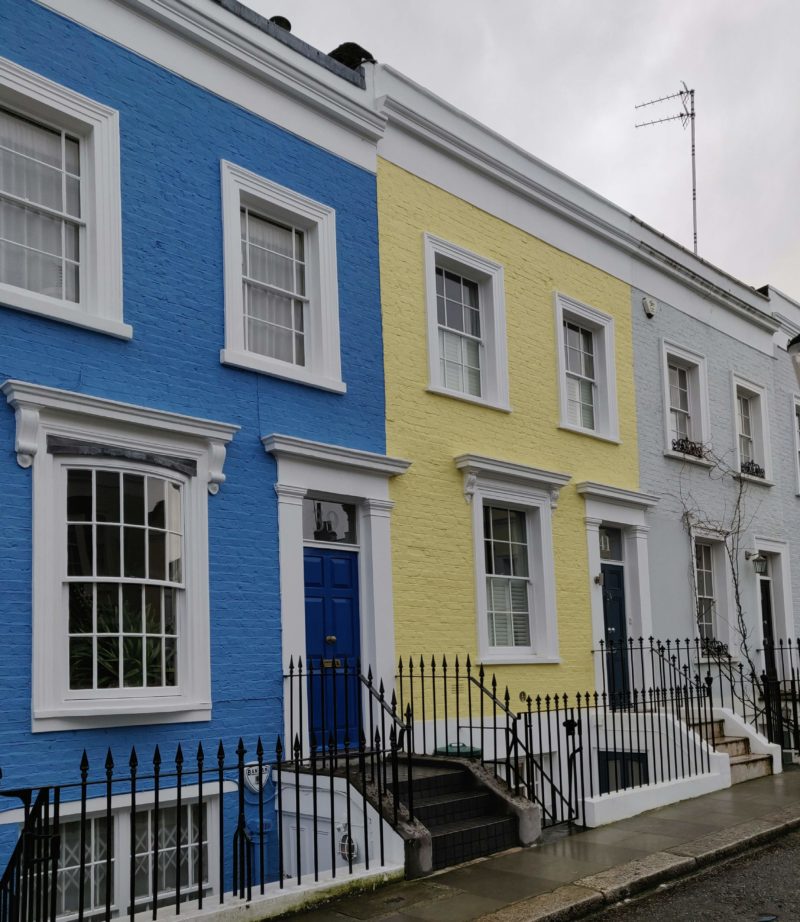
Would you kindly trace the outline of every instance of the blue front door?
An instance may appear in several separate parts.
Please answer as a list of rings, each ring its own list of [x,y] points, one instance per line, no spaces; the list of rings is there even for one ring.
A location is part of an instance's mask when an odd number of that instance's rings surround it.
[[[306,641],[308,683],[308,709],[310,725],[318,749],[327,748],[332,740],[339,749],[348,741],[351,748],[357,748],[359,743],[358,713],[359,693],[358,669],[360,654],[358,554],[352,551],[306,547],[304,551]]]

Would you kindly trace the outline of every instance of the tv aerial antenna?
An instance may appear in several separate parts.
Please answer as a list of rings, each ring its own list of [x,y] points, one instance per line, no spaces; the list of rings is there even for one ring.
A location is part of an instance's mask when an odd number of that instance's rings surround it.
[[[679,98],[683,110],[676,114],[635,124],[636,128],[646,127],[673,121],[680,120],[684,129],[688,125],[691,130],[692,199],[694,251],[697,255],[697,209],[695,139],[695,90],[688,88],[686,82],[682,80],[682,88],[679,92],[636,105],[636,110]]]

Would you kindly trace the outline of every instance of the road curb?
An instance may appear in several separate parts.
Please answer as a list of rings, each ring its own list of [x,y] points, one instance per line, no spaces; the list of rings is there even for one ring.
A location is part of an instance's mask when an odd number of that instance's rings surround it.
[[[590,912],[615,904],[622,899],[654,888],[665,881],[680,879],[771,841],[800,828],[800,805],[787,807],[761,818],[703,836],[693,841],[628,862],[564,885],[550,892],[516,902],[504,908],[480,917],[476,922],[567,922],[584,917]]]

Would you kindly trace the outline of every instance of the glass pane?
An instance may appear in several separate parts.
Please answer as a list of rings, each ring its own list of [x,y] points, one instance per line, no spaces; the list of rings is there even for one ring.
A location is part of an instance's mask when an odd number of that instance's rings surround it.
[[[159,478],[151,477],[147,477],[147,486],[148,525],[157,528],[165,528],[165,481]]]
[[[87,470],[69,470],[67,478],[67,520],[73,522],[84,522],[92,520],[92,472]]]
[[[510,589],[511,611],[528,613],[528,584],[526,580],[510,580]]]
[[[42,214],[24,206],[0,200],[0,236],[6,240],[54,255],[62,255],[62,234],[63,220]]]
[[[123,602],[123,630],[127,633],[140,633],[142,630],[142,587],[138,585],[124,585],[122,588]]]
[[[162,580],[166,579],[165,552],[166,537],[163,532],[149,531],[148,538],[149,578],[153,580]]]
[[[511,545],[506,542],[493,541],[494,565],[494,573],[498,575],[512,575],[511,564]]]
[[[169,581],[179,583],[183,581],[182,562],[182,536],[178,535],[168,534],[168,568],[166,577]]]
[[[460,331],[464,331],[464,320],[463,316],[464,312],[463,308],[460,302],[454,302],[447,299],[445,307],[446,321],[446,326],[454,330]]]
[[[164,589],[164,630],[165,634],[177,634],[176,619],[175,596],[175,590],[169,589]]]
[[[20,154],[37,159],[53,166],[60,167],[62,162],[61,145],[61,133],[24,117],[4,110],[0,110],[0,137],[3,145]]]
[[[76,303],[80,300],[80,288],[79,267],[71,263],[64,263],[64,292],[63,297],[67,300]]]
[[[512,564],[513,576],[527,577],[529,575],[528,568],[528,560],[527,547],[523,544],[513,544],[511,547]]]
[[[460,303],[462,299],[461,280],[460,276],[450,272],[444,272],[445,282],[445,296],[449,299],[456,301]]]
[[[20,198],[58,211],[62,211],[62,172],[58,169],[35,161],[0,147],[0,189]]]
[[[115,584],[106,584],[102,583],[97,585],[97,632],[102,633],[119,633],[119,587]]]
[[[165,654],[165,680],[164,684],[168,686],[175,686],[177,683],[177,641],[173,638],[166,638],[164,642]]]
[[[514,646],[530,646],[530,620],[527,612],[515,612],[512,617],[513,625],[513,642]]]
[[[303,334],[299,333],[295,333],[295,364],[302,366],[305,366],[305,342]]]
[[[97,575],[102,576],[120,576],[120,527],[115,525],[98,525],[96,529],[97,533]]]
[[[119,687],[119,641],[118,636],[102,636],[97,638],[97,688],[112,688]]]
[[[69,588],[69,633],[91,633],[93,628],[93,600],[92,585],[88,583],[70,583]]]
[[[80,175],[80,149],[78,140],[70,137],[65,137],[65,169],[69,172],[75,175]]]
[[[182,512],[182,497],[180,484],[169,482],[167,487],[168,501],[168,526],[170,531],[175,532],[182,533],[183,529]]]
[[[162,667],[162,642],[161,638],[147,637],[146,642],[147,683],[150,686],[159,686],[163,685]]]
[[[70,689],[89,689],[93,687],[93,642],[91,638],[73,637],[69,640],[70,660]]]
[[[328,501],[309,499],[303,499],[303,527],[304,539],[336,543],[344,543],[353,544],[357,543],[356,526],[356,508],[354,504],[346,504]]]
[[[123,678],[125,687],[140,687],[144,686],[143,663],[143,638],[139,637],[125,636],[123,640]]]
[[[69,576],[89,576],[93,575],[92,525],[70,524],[68,528],[68,559],[67,572]]]
[[[135,578],[145,578],[145,530],[141,528],[125,527],[124,532],[125,549],[124,554],[124,576]]]
[[[161,633],[162,628],[161,607],[161,599],[162,591],[159,587],[145,586],[145,630],[149,633]]]
[[[480,369],[470,367],[465,370],[465,377],[466,385],[465,392],[470,395],[475,396],[481,396],[481,380]]]
[[[442,325],[446,325],[446,316],[445,301],[443,297],[437,297],[437,320],[438,324]]]
[[[600,555],[602,559],[615,560],[619,561],[623,559],[622,540],[622,534],[621,529],[600,527]]]
[[[120,521],[120,477],[117,472],[105,471],[96,471],[96,516],[98,522],[107,522],[116,523]]]
[[[124,509],[125,523],[129,525],[134,524],[144,525],[145,521],[144,512],[144,476],[125,473],[123,477],[124,487]]]
[[[510,540],[523,543],[526,542],[526,518],[524,512],[517,510],[510,510]]]
[[[478,288],[477,284],[471,281],[464,279],[463,282],[463,292],[464,304],[477,310],[479,305],[478,292]]]
[[[256,216],[251,213],[249,217],[249,239],[250,243],[286,256],[292,256],[292,233],[291,229],[271,221]]]
[[[489,512],[491,523],[491,535],[494,540],[504,541],[508,541],[510,536],[509,529],[509,510],[504,508],[491,507]]]
[[[492,554],[492,543],[489,539],[484,542],[485,546],[485,570],[487,574],[491,574],[494,572],[494,568]]]
[[[77,218],[81,216],[80,195],[80,181],[74,177],[67,176],[65,181],[66,189],[66,203],[65,210],[67,214]]]

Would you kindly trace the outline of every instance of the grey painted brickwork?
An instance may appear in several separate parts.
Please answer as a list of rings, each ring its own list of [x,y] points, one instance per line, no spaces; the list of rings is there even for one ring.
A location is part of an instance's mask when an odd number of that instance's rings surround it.
[[[664,340],[705,356],[708,386],[709,426],[713,451],[735,465],[736,424],[732,377],[734,373],[766,387],[773,486],[748,484],[745,501],[748,526],[741,549],[756,547],[758,538],[787,543],[786,561],[791,571],[791,597],[782,598],[778,568],[774,573],[776,637],[793,636],[797,616],[792,598],[800,600],[800,563],[797,559],[797,544],[800,540],[800,500],[797,495],[796,455],[792,398],[798,386],[787,353],[776,347],[772,357],[661,301],[655,317],[648,319],[641,305],[644,292],[634,289],[632,303],[640,462],[640,490],[661,497],[648,516],[653,635],[662,638],[693,638],[696,633],[692,578],[692,550],[682,519],[685,504],[681,497],[691,493],[692,503],[717,518],[725,518],[737,491],[731,481],[695,464],[666,456],[664,376],[662,344]],[[726,623],[735,618],[730,574],[720,548],[717,553],[715,593],[721,604],[716,636],[728,642],[737,640]],[[761,638],[758,584],[751,562],[740,561],[743,606],[757,638]],[[692,292],[686,291],[687,305],[699,315],[712,309]]]

